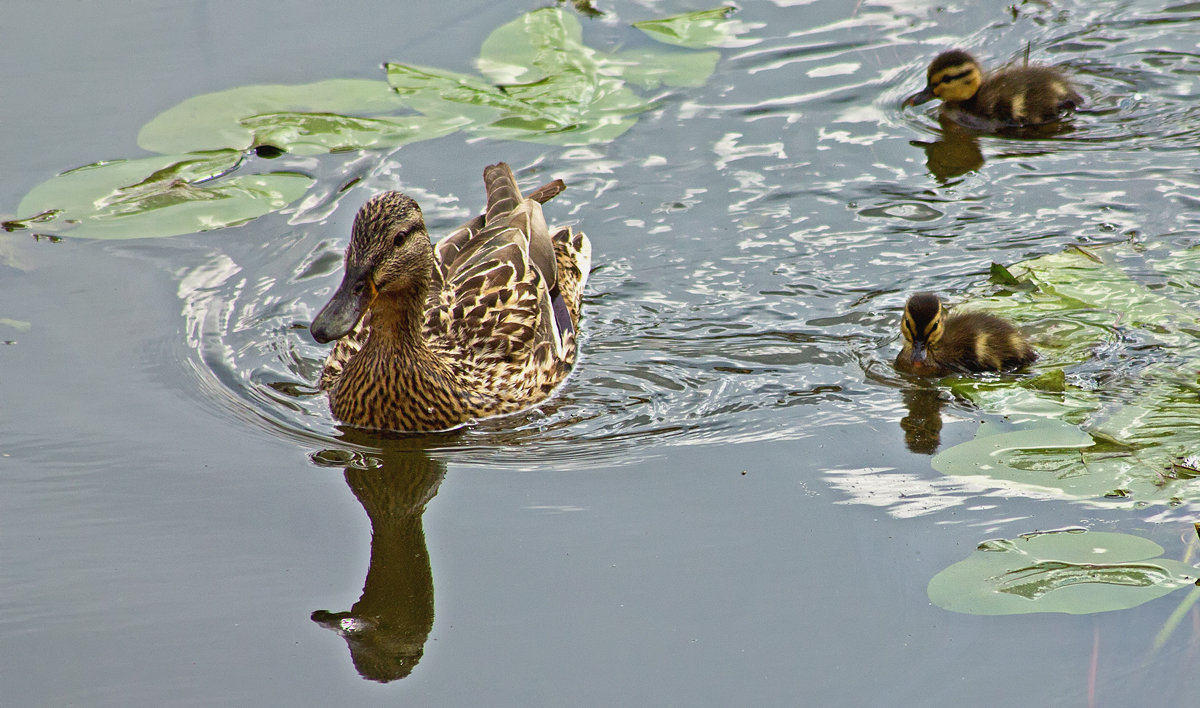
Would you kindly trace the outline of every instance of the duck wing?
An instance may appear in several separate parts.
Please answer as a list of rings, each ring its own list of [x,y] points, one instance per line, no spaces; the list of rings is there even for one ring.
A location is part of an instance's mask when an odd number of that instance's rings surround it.
[[[510,365],[527,360],[542,342],[554,341],[555,320],[548,291],[557,278],[553,244],[538,200],[522,197],[511,169],[504,162],[485,168],[484,179],[487,192],[487,206],[480,225],[478,219],[468,223],[469,228],[452,235],[454,242],[438,252],[444,281],[424,328],[431,345],[460,360],[471,360],[484,369],[506,363]],[[561,187],[553,183],[535,191],[540,196],[557,194]]]

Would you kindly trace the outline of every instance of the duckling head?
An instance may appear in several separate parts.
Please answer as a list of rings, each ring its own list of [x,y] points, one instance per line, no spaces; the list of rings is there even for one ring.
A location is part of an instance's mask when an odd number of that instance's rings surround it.
[[[399,302],[409,298],[423,303],[431,280],[434,261],[430,242],[421,210],[415,200],[399,192],[392,191],[375,195],[362,206],[355,217],[350,242],[346,252],[344,277],[336,292],[310,325],[312,336],[320,344],[344,337],[377,301]]]
[[[950,102],[966,101],[975,95],[983,81],[982,70],[978,62],[967,52],[955,49],[939,54],[930,65],[927,72],[927,83],[924,89],[905,99],[902,105],[908,107],[919,105],[935,98]]]
[[[901,330],[905,341],[911,351],[909,357],[911,365],[915,368],[926,367],[936,368],[937,364],[930,356],[930,348],[936,348],[944,333],[944,311],[940,300],[934,293],[922,292],[911,296],[906,304],[902,320]]]

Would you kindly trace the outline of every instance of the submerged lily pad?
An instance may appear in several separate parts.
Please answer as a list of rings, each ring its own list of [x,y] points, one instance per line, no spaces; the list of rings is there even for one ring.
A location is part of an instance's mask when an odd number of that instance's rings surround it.
[[[1200,248],[1134,247],[1122,245],[1100,248],[1074,248],[1015,265],[1009,272],[1037,288],[1023,296],[1023,305],[1014,312],[1011,297],[972,300],[972,308],[1002,311],[1023,321],[1031,329],[1042,358],[1034,368],[1035,377],[1018,381],[972,378],[951,380],[952,390],[987,410],[1003,414],[1019,424],[998,438],[996,426],[982,426],[975,439],[946,450],[934,458],[934,468],[947,474],[981,474],[1019,484],[1054,488],[1083,499],[1167,503],[1200,500],[1200,480],[1174,466],[1172,460],[1200,453],[1200,315],[1191,303],[1200,302],[1200,284],[1194,274],[1200,263]],[[1070,445],[1059,444],[1066,438],[1078,438]]]
[[[935,605],[956,612],[981,615],[997,615],[1051,612],[1082,614],[1127,609],[1166,595],[1197,580],[1197,570],[1180,561],[1159,558],[1164,549],[1152,541],[1127,534],[1073,530],[1065,530],[983,542],[971,556],[941,571],[928,583],[928,596]]]
[[[53,219],[42,219],[39,228],[66,235],[89,238],[124,239],[172,236],[238,225],[284,207],[302,197],[313,182],[308,176],[283,172],[226,176],[240,164],[243,155],[234,150],[97,163],[66,172],[33,188],[20,203],[20,213],[48,215]]]

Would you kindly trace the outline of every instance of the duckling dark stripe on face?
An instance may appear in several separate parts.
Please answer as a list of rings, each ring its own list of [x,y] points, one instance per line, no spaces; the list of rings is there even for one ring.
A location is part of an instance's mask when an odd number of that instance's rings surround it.
[[[941,322],[940,312],[925,328],[924,337],[925,339],[929,339],[938,328]]]
[[[955,82],[969,77],[975,70],[971,64],[960,64],[949,68],[930,78],[929,84],[946,84]]]

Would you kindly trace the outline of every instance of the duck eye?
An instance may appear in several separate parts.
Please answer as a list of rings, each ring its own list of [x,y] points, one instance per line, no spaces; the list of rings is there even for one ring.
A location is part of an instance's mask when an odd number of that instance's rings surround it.
[[[405,241],[410,233],[411,229],[407,227],[402,227],[396,231],[393,240],[393,245],[396,246],[402,245]]]

